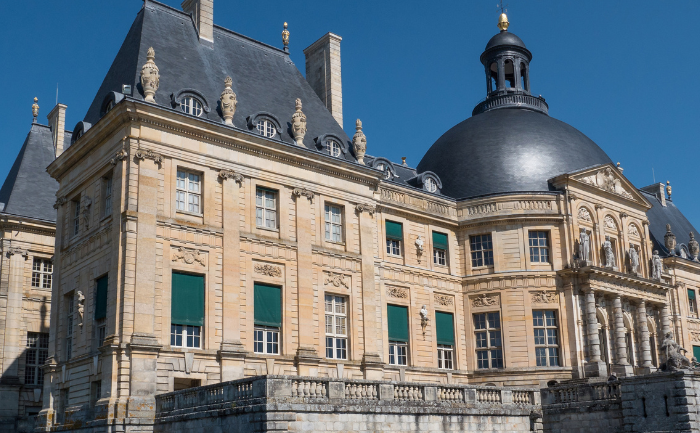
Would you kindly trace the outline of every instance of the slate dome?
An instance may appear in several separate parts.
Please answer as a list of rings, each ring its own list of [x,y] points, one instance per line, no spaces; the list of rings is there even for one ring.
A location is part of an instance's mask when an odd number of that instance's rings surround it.
[[[526,49],[524,42],[516,35],[510,32],[506,31],[502,31],[492,37],[487,44],[485,50],[486,51],[498,46],[513,46],[522,48]]]

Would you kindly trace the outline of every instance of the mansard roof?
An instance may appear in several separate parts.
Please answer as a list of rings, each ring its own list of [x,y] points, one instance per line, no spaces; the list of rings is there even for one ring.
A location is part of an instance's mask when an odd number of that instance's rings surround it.
[[[132,85],[134,98],[143,99],[140,75],[141,67],[146,63],[149,46],[155,49],[155,61],[160,73],[160,85],[155,96],[156,104],[172,110],[171,94],[176,100],[183,92],[201,96],[210,109],[200,117],[224,123],[218,107],[226,76],[233,78],[232,90],[236,93],[238,104],[233,120],[234,127],[247,131],[251,129],[248,117],[263,113],[281,124],[280,136],[284,142],[294,143],[290,131],[292,115],[295,111],[295,100],[300,97],[307,120],[307,132],[304,139],[305,148],[321,153],[313,140],[327,134],[333,134],[345,142],[347,148],[352,148],[349,138],[290,59],[288,53],[218,26],[214,26],[214,44],[210,45],[201,43],[191,17],[184,12],[151,0],[147,0],[132,25],[85,117],[84,121],[94,125],[100,119],[104,98],[111,92],[122,92],[122,84]],[[340,157],[350,161],[356,161],[351,151]]]
[[[673,234],[676,236],[676,255],[680,255],[681,243],[687,247],[690,239],[690,232],[694,233],[696,240],[700,238],[700,234],[670,199],[665,199],[666,206],[663,206],[659,196],[641,189],[639,193],[643,194],[652,205],[652,208],[647,211],[647,216],[650,223],[649,225],[650,237],[654,245],[654,249],[658,250],[661,256],[669,256],[669,251],[665,246],[664,237],[666,233],[666,225],[670,223]]]
[[[47,173],[46,168],[55,158],[55,154],[51,129],[47,126],[33,123],[21,149],[0,190],[0,211],[4,213],[55,222],[56,218],[56,212],[53,206],[56,200],[55,195],[59,184]],[[71,132],[67,130],[64,135],[64,147],[70,144]]]

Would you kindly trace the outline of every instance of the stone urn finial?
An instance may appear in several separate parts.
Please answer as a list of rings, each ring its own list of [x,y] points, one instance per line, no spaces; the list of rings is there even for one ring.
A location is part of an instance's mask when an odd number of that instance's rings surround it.
[[[154,98],[156,92],[159,86],[159,70],[154,61],[155,55],[154,48],[150,47],[147,52],[147,61],[143,66],[141,72],[141,82],[146,102],[152,103],[156,102]]]
[[[366,146],[367,142],[366,137],[362,130],[362,123],[360,119],[357,119],[356,124],[356,131],[352,139],[354,152],[359,164],[365,165],[364,161],[364,157],[366,152]]]
[[[237,104],[237,98],[235,93],[232,89],[232,78],[228,75],[224,81],[225,87],[220,97],[221,107],[222,114],[226,125],[233,125],[232,120],[236,110]]]
[[[298,146],[303,146],[303,140],[307,130],[306,126],[307,122],[306,117],[302,111],[302,104],[301,99],[297,98],[295,102],[296,111],[292,116],[292,134]]]
[[[666,184],[666,192],[669,200],[671,200],[672,190],[672,188],[670,184],[670,181],[667,180]]]
[[[670,224],[666,224],[666,233],[664,237],[665,245],[665,246],[668,250],[670,255],[672,256],[676,255],[675,251],[676,243],[676,236],[672,233]]]
[[[36,123],[39,111],[38,99],[36,96],[34,99],[34,103],[32,104],[33,122]]]
[[[700,245],[697,240],[696,240],[693,232],[690,232],[690,240],[688,244],[689,248],[689,252],[692,260],[696,262],[698,262],[698,256],[700,253]]]

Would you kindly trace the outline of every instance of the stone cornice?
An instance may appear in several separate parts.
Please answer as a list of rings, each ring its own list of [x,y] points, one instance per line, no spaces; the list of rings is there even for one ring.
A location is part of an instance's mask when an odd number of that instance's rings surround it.
[[[548,289],[555,289],[557,286],[557,275],[555,271],[524,271],[516,273],[498,273],[478,275],[463,277],[462,281],[462,285],[466,291],[471,292],[510,289],[536,289],[541,290]],[[482,287],[486,284],[486,288]]]
[[[586,267],[577,269],[565,269],[558,272],[558,275],[564,278],[578,278],[579,282],[579,288],[596,290],[603,293],[616,294],[632,298],[639,298],[658,303],[665,304],[667,301],[667,293],[672,287],[669,285],[644,278],[637,277],[630,274],[626,274],[597,267]]]

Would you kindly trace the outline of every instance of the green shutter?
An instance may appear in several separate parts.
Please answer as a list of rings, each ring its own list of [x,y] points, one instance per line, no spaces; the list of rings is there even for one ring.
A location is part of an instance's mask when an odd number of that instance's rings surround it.
[[[198,326],[203,326],[204,322],[204,276],[185,274],[173,272],[172,277],[171,319],[171,324]]]
[[[700,346],[693,346],[693,356],[698,360],[700,360]]]
[[[95,308],[94,319],[97,320],[106,318],[107,301],[108,283],[108,275],[106,275],[96,280],[95,303]]]
[[[403,239],[403,234],[402,225],[403,224],[391,221],[386,221],[385,225],[386,229],[386,239],[402,241]]]
[[[282,322],[281,301],[281,289],[278,287],[254,283],[254,321],[255,325],[275,327],[281,327]]]
[[[409,342],[408,321],[408,312],[406,307],[391,305],[387,305],[388,327],[388,336],[389,340],[394,341]]]
[[[434,232],[432,233],[433,239],[433,248],[445,250],[449,249],[448,248],[448,246],[447,235],[442,233]]]
[[[688,299],[690,300],[694,300],[695,298],[695,291],[692,289],[688,289]]]
[[[436,328],[437,344],[444,345],[448,345],[452,346],[455,342],[454,335],[454,331],[453,314],[449,313],[439,312],[435,311],[435,324]]]

